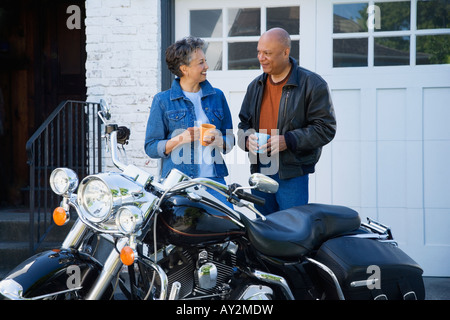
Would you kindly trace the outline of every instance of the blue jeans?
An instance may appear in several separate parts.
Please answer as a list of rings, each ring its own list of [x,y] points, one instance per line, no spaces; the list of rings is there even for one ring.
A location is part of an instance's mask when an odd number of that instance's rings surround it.
[[[264,193],[256,190],[252,190],[252,193],[265,199],[266,201],[264,206],[255,205],[255,208],[264,215],[267,215],[274,212],[287,209],[296,206],[304,205],[308,203],[309,194],[308,189],[309,179],[308,175],[301,176],[289,179],[279,179],[278,173],[269,177],[275,180],[279,183],[278,192],[274,194]]]

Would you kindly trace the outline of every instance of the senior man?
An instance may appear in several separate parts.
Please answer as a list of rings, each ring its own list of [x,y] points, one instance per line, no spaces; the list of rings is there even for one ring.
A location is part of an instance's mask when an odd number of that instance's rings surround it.
[[[308,194],[309,174],[315,172],[315,166],[321,154],[322,147],[328,143],[334,138],[336,130],[336,120],[330,93],[327,83],[317,74],[298,66],[297,62],[289,55],[291,43],[290,36],[284,29],[275,28],[267,31],[260,37],[257,49],[258,59],[262,67],[263,73],[252,81],[249,85],[241,107],[238,137],[238,144],[241,148],[250,153],[251,165],[251,173],[258,172],[267,174],[276,180],[280,185],[279,190],[276,194],[267,194],[254,190],[254,194],[266,198],[266,206],[256,206],[259,211],[266,215],[276,211],[308,203]],[[261,132],[271,134],[266,144],[259,146],[256,134]]]

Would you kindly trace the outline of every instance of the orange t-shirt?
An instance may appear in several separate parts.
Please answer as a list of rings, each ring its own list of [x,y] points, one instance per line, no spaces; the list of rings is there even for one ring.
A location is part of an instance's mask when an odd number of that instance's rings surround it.
[[[261,105],[260,117],[259,130],[261,132],[266,132],[263,130],[267,130],[266,133],[271,134],[271,129],[277,129],[278,114],[282,92],[283,87],[286,83],[290,75],[290,71],[289,74],[280,82],[274,83],[269,74],[264,91],[262,100]]]

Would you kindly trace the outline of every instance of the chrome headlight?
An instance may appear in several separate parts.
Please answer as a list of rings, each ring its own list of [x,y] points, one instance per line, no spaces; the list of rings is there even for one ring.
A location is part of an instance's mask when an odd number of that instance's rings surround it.
[[[66,168],[57,168],[51,173],[50,178],[50,185],[52,190],[58,195],[62,195],[66,193],[71,193],[77,188],[78,184],[78,178],[76,174],[73,170]]]
[[[78,189],[78,196],[77,201],[82,214],[90,221],[96,223],[106,222],[108,220],[113,220],[118,209],[122,206],[137,202],[143,195],[144,191],[142,187],[133,180],[118,173],[100,173],[95,175],[89,176],[83,179]]]
[[[96,222],[101,222],[107,219],[111,213],[111,210],[113,206],[113,197],[112,193],[110,189],[106,183],[100,179],[91,176],[83,180],[83,182],[80,186],[78,193],[78,203],[82,208],[84,212],[88,215],[89,220]]]
[[[143,215],[142,211],[138,208],[133,206],[124,206],[119,209],[117,213],[116,220],[116,224],[121,232],[125,234],[131,234],[141,226],[143,221]]]

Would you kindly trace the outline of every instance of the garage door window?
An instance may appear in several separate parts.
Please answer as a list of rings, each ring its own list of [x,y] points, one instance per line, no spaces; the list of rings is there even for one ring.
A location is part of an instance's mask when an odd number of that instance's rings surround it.
[[[197,36],[203,38],[207,43],[205,54],[211,71],[212,70],[248,70],[259,69],[260,65],[257,58],[257,45],[260,35],[265,31],[274,27],[282,27],[290,33],[292,42],[291,55],[299,61],[300,32],[300,24],[299,22],[300,10],[299,6],[290,6],[288,7],[252,8],[225,8],[202,10],[190,10],[190,35]]]
[[[344,67],[365,67],[440,64],[450,64],[450,1],[435,1],[413,0],[411,1],[373,1],[362,3],[334,3],[333,8],[333,67],[337,68]]]

